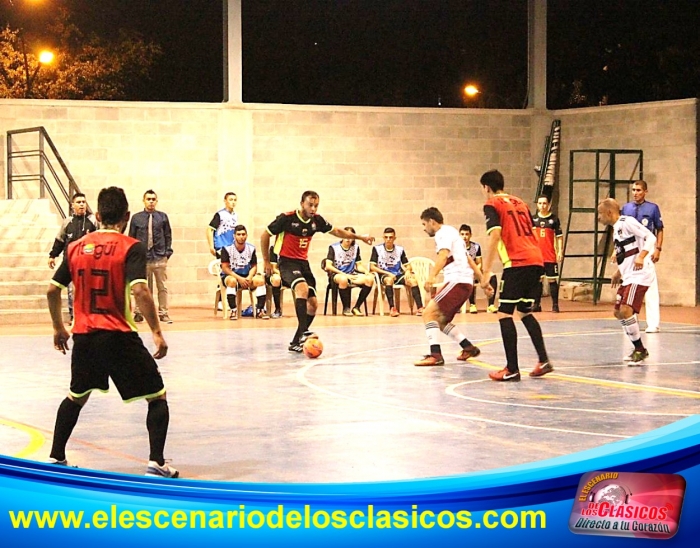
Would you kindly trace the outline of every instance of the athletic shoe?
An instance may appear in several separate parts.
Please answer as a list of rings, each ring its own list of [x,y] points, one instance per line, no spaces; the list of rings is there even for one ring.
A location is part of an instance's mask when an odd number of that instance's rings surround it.
[[[552,312],[557,313],[559,313],[560,312],[558,304],[553,304],[552,307]]]
[[[624,361],[628,361],[628,366],[631,367],[640,366],[644,365],[642,361],[649,357],[648,350],[645,349],[640,351],[636,350]]]
[[[658,333],[660,332],[660,328],[658,327],[647,327],[645,331],[645,333]]]
[[[288,350],[291,352],[302,353],[303,351],[303,346],[301,343],[297,342],[293,342],[289,344]]]
[[[392,307],[390,311],[390,316],[393,317],[398,317],[399,315],[399,313],[396,307]]]
[[[495,305],[489,305],[487,308],[487,312],[490,313],[497,313],[498,309]]]
[[[534,369],[529,373],[529,377],[540,377],[545,375],[555,370],[554,369],[550,362],[546,361],[547,362],[538,362]]]
[[[144,317],[140,312],[136,312],[135,314],[134,312],[133,318],[136,323],[140,323],[144,321]]]
[[[282,314],[280,310],[275,310],[271,316],[273,319],[277,319],[282,317]]]
[[[229,320],[234,321],[238,319],[237,310],[237,309],[233,308],[235,309],[231,309],[230,312]]]
[[[441,366],[445,363],[442,355],[429,354],[422,357],[424,358],[413,363],[416,366]]]
[[[364,315],[362,311],[358,308],[356,307],[352,309],[352,314],[355,316],[362,316]]]
[[[344,308],[342,314],[344,316],[353,316],[353,314],[350,308]]]
[[[477,308],[475,304],[471,304],[469,308],[469,313],[472,314],[477,314],[478,312]]]
[[[421,307],[416,310],[416,316],[421,316],[423,315],[424,307]]]
[[[457,356],[457,360],[462,361],[466,361],[471,358],[474,358],[480,355],[481,352],[479,348],[473,345],[462,349],[461,353]]]
[[[492,380],[497,381],[507,382],[509,381],[514,382],[518,382],[522,379],[519,371],[515,372],[510,372],[507,367],[506,367],[501,370],[494,372],[489,373],[489,376]]]
[[[166,463],[161,466],[157,462],[153,461],[149,461],[147,467],[146,476],[150,476],[168,478],[179,478],[179,471]]]
[[[269,320],[270,318],[270,316],[265,313],[264,309],[257,309],[256,312],[256,318],[258,319]]]
[[[172,324],[173,322],[167,313],[164,314],[160,316],[160,321],[167,324]]]
[[[54,465],[72,468],[77,468],[77,466],[69,463],[66,459],[60,461],[54,458],[49,458],[48,463]]]
[[[318,335],[313,332],[309,331],[305,331],[299,341],[299,344],[303,345],[307,340],[312,339],[318,339]]]
[[[542,312],[542,310],[541,305],[537,304],[539,305],[533,305],[531,312]]]

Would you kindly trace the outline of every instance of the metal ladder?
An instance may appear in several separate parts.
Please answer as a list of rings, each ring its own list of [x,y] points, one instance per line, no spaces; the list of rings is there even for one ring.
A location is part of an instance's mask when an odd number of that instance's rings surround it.
[[[599,225],[597,217],[597,205],[603,199],[619,196],[618,185],[624,185],[624,197],[626,202],[630,183],[643,178],[643,150],[607,149],[570,150],[569,177],[569,212],[564,247],[564,257],[562,261],[559,282],[570,281],[589,283],[593,286],[593,303],[597,304],[600,298],[602,285],[611,281],[605,274],[606,266],[612,250],[612,227],[603,228]],[[571,274],[564,276],[565,264]]]

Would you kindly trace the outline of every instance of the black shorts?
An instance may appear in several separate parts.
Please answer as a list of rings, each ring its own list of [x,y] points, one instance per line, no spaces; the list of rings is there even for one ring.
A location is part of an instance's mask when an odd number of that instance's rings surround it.
[[[540,291],[540,280],[545,271],[542,266],[537,265],[535,266],[526,266],[505,268],[502,275],[499,296],[499,312],[512,315],[516,308],[519,312],[526,313],[531,312],[532,306]]]
[[[308,261],[295,259],[291,259],[284,257],[279,257],[278,265],[283,286],[293,289],[297,283],[306,282],[309,287],[309,296],[316,296],[316,280],[312,272]]]
[[[559,272],[558,263],[544,262],[544,276],[550,281],[557,281],[559,276]]]
[[[77,334],[73,336],[73,348],[72,352],[70,394],[74,397],[79,398],[94,390],[109,392],[109,377],[113,382],[125,402],[143,398],[152,398],[165,394],[165,387],[157,365],[154,359],[145,347],[137,332],[128,333],[113,331],[97,331],[87,334]]]

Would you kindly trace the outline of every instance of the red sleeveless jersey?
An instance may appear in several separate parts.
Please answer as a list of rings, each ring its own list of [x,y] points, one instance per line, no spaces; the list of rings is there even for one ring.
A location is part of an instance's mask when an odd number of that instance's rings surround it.
[[[130,294],[131,284],[136,280],[146,282],[146,256],[144,243],[115,231],[98,231],[89,234],[68,246],[67,261],[69,273],[69,281],[73,281],[75,287],[74,300],[74,321],[73,333],[83,334],[98,330],[126,332],[136,331],[131,312],[131,303]],[[60,284],[66,285],[66,273],[59,269],[53,279]]]
[[[496,228],[501,228],[501,242],[499,246],[499,252],[505,268],[527,266],[543,266],[543,259],[538,244],[537,238],[533,232],[533,223],[530,211],[526,204],[518,197],[506,194],[497,194],[487,201],[484,207],[487,227],[487,233]]]

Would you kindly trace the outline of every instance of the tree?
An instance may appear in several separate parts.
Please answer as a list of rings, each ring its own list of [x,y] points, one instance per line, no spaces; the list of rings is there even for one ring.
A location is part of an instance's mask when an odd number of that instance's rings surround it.
[[[135,32],[121,31],[115,39],[108,41],[93,34],[86,36],[71,22],[67,10],[61,9],[56,20],[42,32],[42,41],[54,44],[57,51],[55,60],[51,65],[41,66],[37,56],[28,45],[38,41],[38,37],[26,33],[21,29],[13,29],[9,25],[0,32],[0,98],[81,99],[104,100],[138,99],[140,90],[148,80],[151,69],[162,54],[160,46],[144,39]]]

